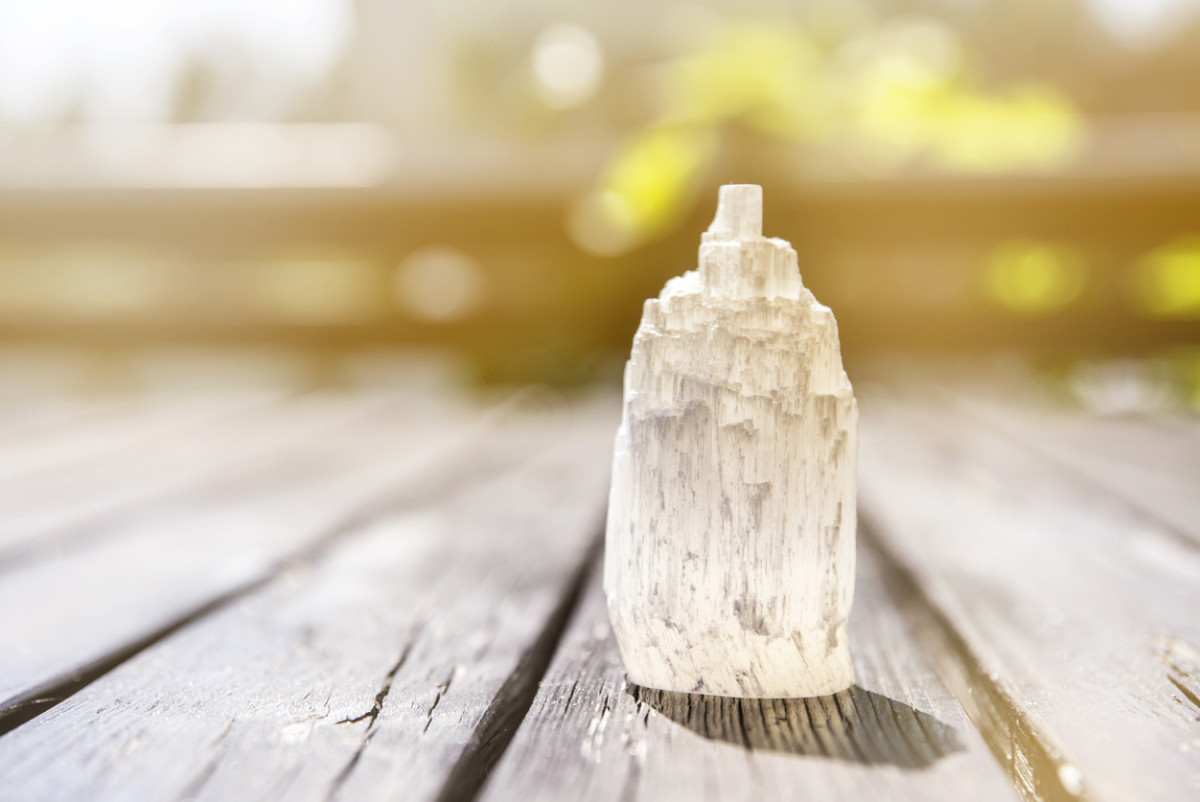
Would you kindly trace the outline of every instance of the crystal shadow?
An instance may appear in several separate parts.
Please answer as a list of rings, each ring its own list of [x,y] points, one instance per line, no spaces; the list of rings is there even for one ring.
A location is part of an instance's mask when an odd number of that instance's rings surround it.
[[[856,686],[835,695],[802,699],[743,699],[663,691],[630,684],[627,692],[640,704],[647,705],[669,719],[710,740],[720,740],[754,750],[826,757],[867,764],[888,764],[907,769],[924,769],[940,759],[963,749],[954,728],[906,704]]]

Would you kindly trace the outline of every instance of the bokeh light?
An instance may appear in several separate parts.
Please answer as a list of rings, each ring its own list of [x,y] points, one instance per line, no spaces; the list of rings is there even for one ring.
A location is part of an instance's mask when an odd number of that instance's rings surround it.
[[[143,382],[143,350],[220,366],[245,353],[249,372],[314,385],[353,373],[338,365],[418,347],[455,353],[480,380],[572,383],[618,375],[644,299],[695,262],[696,235],[708,224],[719,183],[759,183],[767,199],[764,230],[795,244],[805,285],[836,312],[848,363],[882,350],[1139,353],[1200,343],[1200,97],[1192,68],[1200,45],[1200,0],[1052,0],[1047,3],[829,0],[801,3],[546,3],[452,0],[430,5],[374,0],[57,0],[41,3],[0,0],[0,353],[45,354],[50,386],[90,387]],[[275,357],[288,364],[276,373],[261,366]]]
[[[39,123],[76,114],[91,122],[147,122],[167,120],[190,68],[198,64],[223,86],[225,100],[210,111],[222,118],[284,118],[302,102],[305,88],[321,80],[344,52],[354,31],[353,6],[343,0],[185,0],[122,0],[115,2],[72,0],[38,3],[0,1],[0,120]],[[243,80],[246,72],[256,75],[253,83]]]
[[[686,210],[698,186],[702,171],[712,156],[716,143],[714,132],[704,127],[680,124],[651,129],[634,138],[610,166],[602,187],[576,207],[567,223],[575,243],[588,252],[600,255],[618,255],[678,221]]]
[[[1038,315],[1057,311],[1077,300],[1085,289],[1087,273],[1083,257],[1074,249],[1067,246],[1035,241],[1013,241],[1000,244],[986,256],[983,267],[983,286],[986,297],[1001,308],[1014,313]]]
[[[447,322],[462,319],[477,311],[485,297],[485,282],[483,268],[467,254],[451,246],[433,245],[416,251],[405,258],[396,269],[393,284],[394,299],[400,308],[417,319],[428,322]]]
[[[374,317],[381,311],[378,272],[370,262],[359,259],[335,256],[323,258],[309,255],[268,261],[256,272],[258,300],[265,312],[281,322],[303,324],[346,323]]]
[[[663,88],[656,117],[641,134],[630,138],[610,163],[595,191],[618,194],[633,221],[621,245],[606,250],[618,254],[660,235],[676,223],[693,201],[697,179],[712,167],[733,130],[741,126],[769,139],[819,146],[837,141],[847,145],[850,160],[860,174],[883,178],[921,156],[949,172],[989,174],[1017,170],[1045,171],[1060,168],[1077,156],[1087,131],[1071,99],[1047,84],[1034,81],[984,90],[965,67],[964,43],[950,26],[930,18],[902,16],[850,30],[841,41],[819,42],[803,24],[717,18],[696,50],[662,64]],[[619,225],[615,217],[603,224],[582,226],[584,230],[606,230]],[[582,248],[599,253],[588,237],[575,236]],[[625,177],[632,168],[643,173],[636,182]],[[569,224],[573,233],[582,227],[574,216]],[[593,202],[586,208],[603,209],[612,206]]]
[[[1136,281],[1140,306],[1145,313],[1154,317],[1200,319],[1200,235],[1177,240],[1152,251],[1140,260],[1136,268]]]
[[[0,310],[16,319],[33,322],[51,320],[61,323],[76,321],[121,321],[129,319],[155,319],[173,296],[172,276],[162,268],[161,255],[148,250],[102,242],[75,242],[61,245],[48,253],[32,254],[14,254],[0,261],[0,280],[6,290],[0,294]]]
[[[532,55],[533,72],[540,98],[550,107],[562,109],[578,106],[590,99],[599,87],[603,76],[604,62],[603,52],[594,36],[582,27],[570,24],[555,24],[544,29],[535,40]]]

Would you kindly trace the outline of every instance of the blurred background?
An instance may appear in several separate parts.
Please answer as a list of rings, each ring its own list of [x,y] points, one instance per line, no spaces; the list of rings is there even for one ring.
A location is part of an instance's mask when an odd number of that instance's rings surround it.
[[[1115,408],[1200,402],[1200,0],[828,0],[760,2],[269,0],[0,0],[0,395],[121,392],[156,387],[268,385],[297,388],[387,383],[417,364],[451,364],[472,383],[577,385],[617,380],[645,299],[692,265],[720,183],[761,183],[766,197],[765,232],[795,244],[805,283],[838,315],[850,377],[869,361],[947,356],[968,364],[1018,357],[1067,377],[1078,394]]]

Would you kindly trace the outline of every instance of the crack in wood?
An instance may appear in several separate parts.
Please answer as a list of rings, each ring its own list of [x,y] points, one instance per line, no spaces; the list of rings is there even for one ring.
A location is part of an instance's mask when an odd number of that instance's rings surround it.
[[[426,715],[427,719],[423,729],[423,733],[428,731],[432,723],[434,713],[438,707],[444,695],[449,690],[456,672],[452,671],[448,678],[441,684],[437,688],[437,692],[433,702],[427,711]]]
[[[351,511],[303,548],[279,559],[260,576],[235,587],[179,616],[140,638],[113,650],[63,677],[56,678],[0,702],[0,737],[56,706],[136,655],[180,630],[267,586],[298,565],[317,563],[330,551],[358,533],[366,531],[371,522],[383,516],[410,509],[433,507],[466,486],[483,481],[507,468],[510,462],[467,459],[471,447],[453,449],[435,456],[417,481],[380,494]],[[505,407],[491,413],[497,417],[506,411]],[[463,464],[476,466],[470,471],[462,471]]]
[[[1181,691],[1190,702],[1200,710],[1200,696],[1197,692],[1190,688],[1182,681],[1178,678],[1174,676],[1169,676],[1168,679],[1177,689]]]
[[[396,675],[406,662],[411,651],[413,643],[420,632],[419,627],[417,632],[412,636],[400,655],[397,661],[386,674],[380,689],[375,697],[371,708],[361,715],[336,722],[337,724],[356,723],[369,719],[367,730],[369,731],[375,724],[376,720],[382,709],[383,704],[390,692],[392,684]]]
[[[451,768],[435,802],[468,802],[477,798],[496,763],[508,747],[532,705],[539,685],[562,638],[569,618],[578,605],[580,597],[590,571],[597,564],[602,546],[602,536],[598,535],[569,581],[566,592],[538,635],[491,701],[476,727],[468,744]]]
[[[1200,712],[1200,650],[1180,638],[1169,638],[1160,643],[1157,655],[1167,668],[1168,679],[1177,690]]]
[[[578,680],[573,682],[567,699],[564,705],[564,711],[569,710],[579,684]]]
[[[395,663],[386,674],[379,690],[375,696],[372,706],[367,712],[359,716],[341,720],[337,724],[352,723],[368,720],[368,724],[354,753],[332,781],[326,795],[326,800],[333,800],[351,775],[376,732],[376,723],[385,702],[390,693],[395,677],[407,661],[416,640],[420,633],[420,627],[410,638]]]

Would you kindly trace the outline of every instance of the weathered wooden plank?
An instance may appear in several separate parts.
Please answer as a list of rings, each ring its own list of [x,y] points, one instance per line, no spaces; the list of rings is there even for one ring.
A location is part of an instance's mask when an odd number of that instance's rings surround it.
[[[148,649],[48,712],[0,739],[0,796],[34,800],[84,795],[90,799],[438,799],[440,794],[469,794],[506,726],[522,713],[521,696],[532,693],[566,613],[563,605],[599,532],[616,409],[609,403],[598,418],[593,409],[559,422],[544,418],[518,438],[510,430],[498,444],[506,454],[531,437],[543,452],[452,494],[366,524],[318,559],[301,561],[256,592]]]
[[[85,420],[91,416],[104,414],[113,404],[91,401],[75,400],[59,397],[31,399],[7,399],[0,404],[0,439],[23,438],[35,433],[68,426],[73,422]]]
[[[88,675],[118,654],[172,627],[212,602],[261,582],[290,558],[328,540],[377,505],[410,503],[478,472],[511,462],[532,439],[527,432],[511,444],[511,454],[496,451],[504,441],[499,436],[476,441],[484,432],[499,425],[514,409],[468,414],[445,403],[385,438],[384,431],[373,432],[374,442],[316,441],[306,453],[293,453],[284,469],[245,487],[224,488],[215,498],[201,496],[147,510],[138,518],[122,522],[120,535],[89,540],[83,547],[0,574],[0,609],[18,611],[0,619],[0,710],[0,716],[31,713],[25,706],[32,700],[61,694],[59,687],[76,675]]]
[[[836,696],[802,700],[737,699],[666,692],[628,686],[610,629],[597,574],[558,651],[526,721],[485,788],[484,802],[511,800],[690,800],[837,799],[1016,800],[1014,791],[950,691],[938,677],[901,611],[908,602],[885,587],[884,569],[869,549],[861,549],[855,604],[849,629],[858,685]]]
[[[1126,499],[1140,511],[1177,531],[1181,536],[1200,545],[1200,431],[1188,422],[1144,417],[1099,417],[1025,404],[1000,404],[980,397],[963,394],[955,397],[964,409],[1048,457],[1081,473],[1106,491]]]
[[[1194,681],[1186,659],[1200,641],[1200,553],[1120,499],[1003,434],[955,413],[951,407],[875,399],[865,402],[859,493],[864,516],[885,550],[898,562],[911,587],[928,601],[944,647],[939,650],[948,677],[1021,792],[1033,799],[1155,800],[1191,798],[1200,790],[1200,708],[1188,693]]]
[[[80,416],[52,428],[35,427],[12,433],[5,439],[4,448],[0,453],[0,482],[62,467],[86,460],[105,457],[123,449],[143,447],[166,434],[200,424],[262,402],[262,395],[226,397],[222,396],[167,400],[152,398],[137,398],[104,406],[97,414]]]
[[[284,403],[260,403],[246,405],[123,449],[119,454],[107,453],[71,465],[0,483],[0,566],[49,550],[56,552],[81,535],[116,530],[112,518],[135,507],[183,492],[212,494],[231,482],[252,484],[256,473],[276,471],[278,464],[287,462],[290,446],[334,434],[340,429],[368,418],[378,421],[383,414],[404,415],[397,401],[405,396],[401,393],[375,396],[313,396],[297,398]]]

